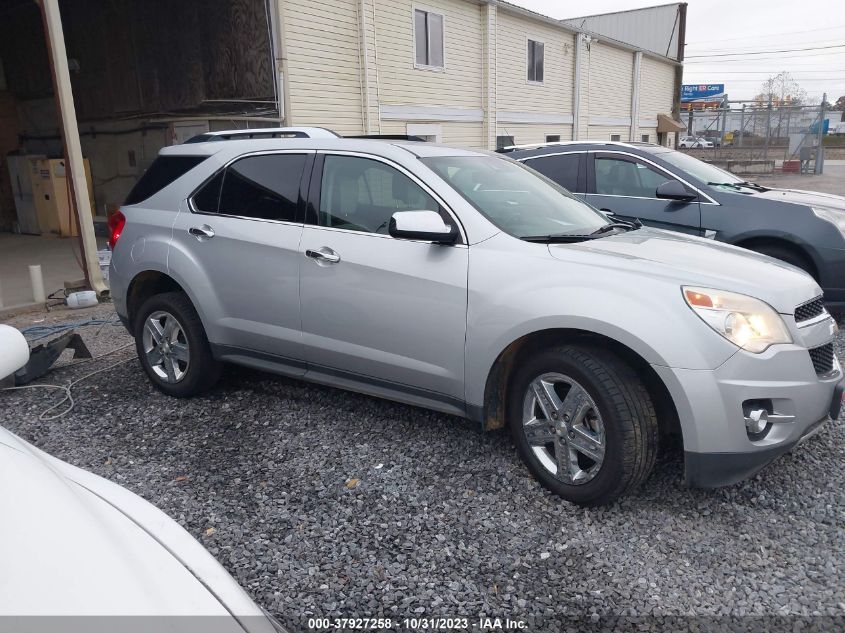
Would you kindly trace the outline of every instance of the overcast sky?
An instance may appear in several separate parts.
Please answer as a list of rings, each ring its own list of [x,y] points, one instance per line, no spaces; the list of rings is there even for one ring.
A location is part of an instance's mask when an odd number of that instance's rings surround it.
[[[724,83],[730,99],[749,99],[759,92],[763,80],[783,70],[788,71],[811,97],[818,100],[825,91],[830,102],[845,94],[845,0],[688,0],[684,83]],[[592,0],[588,3],[574,3],[555,0],[509,0],[516,4],[558,19],[644,7],[666,3],[659,0]],[[692,57],[698,55],[836,46],[840,48],[709,58]]]

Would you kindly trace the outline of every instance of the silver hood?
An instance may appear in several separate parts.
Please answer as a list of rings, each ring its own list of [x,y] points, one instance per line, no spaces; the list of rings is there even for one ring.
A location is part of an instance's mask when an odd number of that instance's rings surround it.
[[[214,619],[214,630],[233,631],[256,630],[256,620],[267,622],[257,630],[273,631],[262,612],[214,558],[185,530],[147,502],[119,486],[47,455],[0,427],[0,505],[4,517],[0,524],[0,558],[3,572],[0,576],[0,616],[16,615],[107,616],[147,615],[166,616],[183,615],[222,616]],[[251,622],[246,627],[239,619]]]
[[[741,293],[764,300],[782,314],[792,314],[796,306],[821,294],[821,289],[809,275],[797,268],[781,261],[737,247],[705,239],[657,229],[643,228],[635,231],[574,244],[553,244],[548,248],[553,257],[563,260],[576,261],[598,268],[612,268],[619,274],[644,275],[663,278],[679,285],[694,285]]]

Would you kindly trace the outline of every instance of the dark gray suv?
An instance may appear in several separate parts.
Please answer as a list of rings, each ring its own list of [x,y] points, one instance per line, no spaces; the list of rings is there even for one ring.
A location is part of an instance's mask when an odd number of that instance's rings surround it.
[[[745,181],[732,174],[685,154],[657,145],[641,143],[571,142],[504,149],[507,156],[522,162],[576,194],[595,207],[623,218],[640,218],[646,225],[717,239],[783,260],[810,273],[822,286],[828,307],[845,308],[845,197],[830,194],[771,188]]]

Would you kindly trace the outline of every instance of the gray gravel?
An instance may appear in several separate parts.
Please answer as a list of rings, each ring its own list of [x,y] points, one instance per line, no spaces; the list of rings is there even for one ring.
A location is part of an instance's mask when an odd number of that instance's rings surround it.
[[[75,387],[76,410],[58,421],[40,422],[37,415],[51,402],[42,392],[0,392],[0,424],[53,455],[125,486],[164,510],[197,537],[262,605],[288,621],[309,616],[503,616],[529,618],[540,631],[568,616],[613,615],[845,615],[845,432],[841,419],[746,483],[713,491],[684,489],[680,449],[668,448],[643,488],[606,509],[581,510],[543,492],[519,462],[507,433],[481,434],[469,421],[355,394],[231,367],[212,396],[176,401],[152,389],[135,359]],[[121,327],[81,332],[96,355],[131,340]],[[56,370],[42,382],[66,382],[112,361]],[[113,314],[108,306],[50,315],[51,320],[72,320]],[[8,322],[22,328],[44,315],[24,315]],[[836,339],[840,358],[845,357],[845,335]],[[133,357],[131,349],[113,355],[114,360]]]

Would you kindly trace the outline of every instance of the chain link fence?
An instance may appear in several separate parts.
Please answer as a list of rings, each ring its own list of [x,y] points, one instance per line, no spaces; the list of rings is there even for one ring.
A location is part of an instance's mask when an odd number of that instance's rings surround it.
[[[822,173],[824,160],[823,142],[824,126],[824,107],[822,103],[807,105],[783,105],[757,102],[725,101],[719,108],[683,111],[680,118],[687,126],[687,134],[682,136],[678,147],[702,159],[734,172],[744,174],[784,172],[803,173]]]

